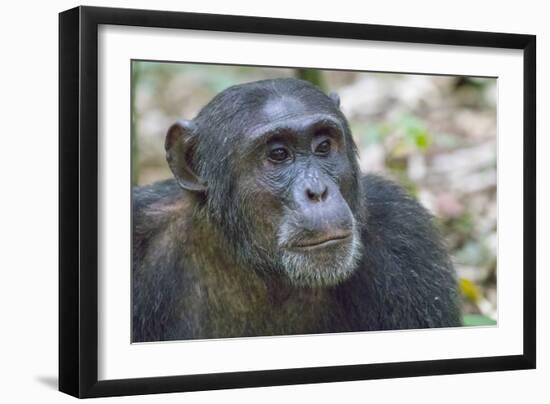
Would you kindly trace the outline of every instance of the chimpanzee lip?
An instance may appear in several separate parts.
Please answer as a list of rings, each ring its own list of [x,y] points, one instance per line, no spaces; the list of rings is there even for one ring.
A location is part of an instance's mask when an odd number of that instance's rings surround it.
[[[351,232],[339,233],[334,233],[328,234],[315,238],[301,240],[293,245],[292,244],[292,248],[301,249],[311,249],[325,247],[336,244],[351,238],[352,234]]]

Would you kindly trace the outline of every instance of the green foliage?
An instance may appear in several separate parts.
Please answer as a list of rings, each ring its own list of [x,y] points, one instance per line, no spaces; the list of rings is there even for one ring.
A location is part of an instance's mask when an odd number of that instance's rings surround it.
[[[355,134],[364,133],[361,139],[366,145],[378,143],[382,143],[387,136],[392,135],[397,139],[396,143],[390,153],[393,156],[399,157],[410,153],[414,151],[427,152],[433,143],[433,135],[427,128],[422,119],[410,114],[405,114],[397,119],[377,125],[355,125],[351,128]]]
[[[496,321],[486,316],[482,315],[467,314],[469,315],[463,315],[463,325],[466,326],[479,326],[496,325],[497,323]]]
[[[433,141],[433,136],[428,130],[422,119],[410,114],[404,114],[396,119],[384,122],[378,125],[371,125],[367,127],[356,125],[353,127],[354,133],[364,133],[361,142],[365,146],[383,143],[386,149],[385,162],[386,167],[399,182],[403,186],[413,195],[417,194],[418,188],[416,184],[408,178],[407,171],[408,164],[407,160],[410,155],[416,153],[426,153],[432,145]]]
[[[424,124],[421,120],[414,116],[409,114],[405,114],[400,120],[399,124],[404,134],[404,138],[411,144],[415,146],[419,150],[424,152],[428,150],[432,143],[432,137]]]
[[[297,78],[308,81],[320,88],[320,89],[325,90],[325,84],[322,76],[322,72],[320,70],[312,69],[300,68],[296,70],[297,72]]]

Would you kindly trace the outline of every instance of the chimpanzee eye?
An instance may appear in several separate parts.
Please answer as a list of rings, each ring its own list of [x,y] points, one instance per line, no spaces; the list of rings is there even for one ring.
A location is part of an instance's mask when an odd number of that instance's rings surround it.
[[[315,153],[319,155],[326,155],[330,152],[331,148],[331,144],[330,140],[327,139],[320,143],[315,149]]]
[[[280,147],[271,150],[268,155],[269,159],[273,161],[274,162],[282,162],[288,159],[290,155],[287,149]]]

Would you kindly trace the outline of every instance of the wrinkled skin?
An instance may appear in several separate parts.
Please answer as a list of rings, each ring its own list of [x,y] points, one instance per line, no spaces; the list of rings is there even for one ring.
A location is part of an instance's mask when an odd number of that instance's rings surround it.
[[[141,341],[433,327],[459,326],[460,322],[454,271],[429,214],[397,186],[376,176],[362,176],[358,168],[356,147],[336,96],[327,96],[306,82],[290,79],[278,79],[235,86],[219,94],[191,121],[179,121],[168,130],[166,141],[167,159],[176,179],[134,190],[133,283],[133,341]]]

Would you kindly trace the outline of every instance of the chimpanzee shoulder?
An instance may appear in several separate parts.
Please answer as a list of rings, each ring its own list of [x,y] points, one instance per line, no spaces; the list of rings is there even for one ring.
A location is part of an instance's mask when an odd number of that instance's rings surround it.
[[[157,233],[161,232],[170,219],[170,215],[165,214],[166,208],[179,202],[183,195],[184,191],[179,187],[174,179],[167,180],[144,186],[138,187],[134,187],[132,193],[132,217],[134,250],[134,254],[144,253],[152,237]]]
[[[171,339],[178,310],[177,300],[184,289],[182,274],[182,257],[185,253],[185,245],[180,238],[180,234],[169,229],[183,219],[188,221],[186,208],[189,204],[189,194],[180,187],[174,179],[170,179],[152,184],[133,188],[132,194],[132,219],[133,231],[132,244],[133,274],[132,299],[133,313],[132,338],[134,342],[153,341]]]
[[[146,207],[160,201],[169,199],[172,200],[179,198],[183,192],[174,179],[163,180],[152,184],[136,187],[133,188],[132,197],[133,208],[135,212],[140,212]]]
[[[358,269],[348,284],[342,285],[341,291],[348,296],[341,296],[349,307],[363,307],[362,313],[369,316],[368,320],[360,321],[369,323],[369,329],[395,329],[460,326],[461,322],[459,303],[454,269],[432,215],[401,187],[393,182],[380,176],[371,174],[362,176],[362,184],[367,213],[362,228],[363,256]],[[348,286],[353,284],[361,285],[355,291]]]

